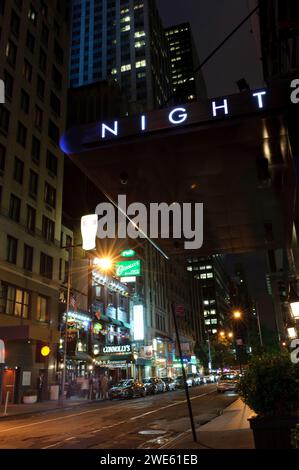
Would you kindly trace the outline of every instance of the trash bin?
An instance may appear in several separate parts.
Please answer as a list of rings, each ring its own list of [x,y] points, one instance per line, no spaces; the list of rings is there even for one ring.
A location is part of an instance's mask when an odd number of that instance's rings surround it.
[[[59,396],[59,385],[51,385],[50,388],[50,400],[58,400]]]

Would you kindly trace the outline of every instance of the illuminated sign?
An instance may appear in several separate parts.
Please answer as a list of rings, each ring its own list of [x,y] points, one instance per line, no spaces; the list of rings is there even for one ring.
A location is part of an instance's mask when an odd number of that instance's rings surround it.
[[[212,120],[231,118],[252,112],[258,112],[266,108],[276,107],[276,96],[270,94],[265,90],[258,90],[256,91],[214,99],[204,102],[199,102],[189,103],[180,107],[176,107],[150,112],[146,114],[138,115],[107,122],[99,122],[88,125],[79,126],[68,130],[61,139],[60,145],[61,149],[64,153],[71,154],[91,151],[97,149],[100,145],[123,138],[136,136],[147,133],[162,131],[195,124]]]
[[[144,310],[143,305],[134,305],[133,308],[133,337],[134,341],[143,341],[144,339]]]
[[[45,357],[49,356],[51,350],[50,349],[48,346],[43,346],[41,349],[41,354],[44,358]]]
[[[125,250],[120,253],[121,256],[124,257],[130,257],[135,256],[136,252],[134,250],[130,249],[126,250]]]
[[[102,351],[103,351],[104,354],[119,353],[127,354],[132,352],[132,349],[130,344],[125,345],[105,346],[104,346]]]
[[[136,276],[128,276],[126,277],[121,277],[120,280],[121,283],[135,283],[136,281]]]
[[[130,261],[122,261],[116,262],[116,276],[121,277],[140,276],[141,274],[141,265],[140,260],[132,260]]]

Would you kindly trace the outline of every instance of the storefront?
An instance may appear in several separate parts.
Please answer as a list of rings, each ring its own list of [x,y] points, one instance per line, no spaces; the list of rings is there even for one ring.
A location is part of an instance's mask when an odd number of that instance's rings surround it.
[[[126,344],[118,345],[106,345],[102,346],[99,352],[99,355],[95,357],[94,363],[96,375],[100,375],[106,372],[113,383],[116,383],[123,379],[131,378],[135,377],[135,361],[132,346],[130,342]]]

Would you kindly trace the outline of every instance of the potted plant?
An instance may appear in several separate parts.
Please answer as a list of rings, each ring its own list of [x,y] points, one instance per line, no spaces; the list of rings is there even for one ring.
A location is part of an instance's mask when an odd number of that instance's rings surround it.
[[[33,404],[37,402],[37,392],[38,391],[29,389],[23,392],[23,403],[26,404]]]
[[[255,447],[259,449],[291,448],[291,431],[299,421],[299,369],[298,365],[292,363],[287,352],[272,355],[266,354],[252,358],[249,365],[240,381],[238,388],[241,398],[257,415],[249,419],[250,425],[254,435]]]

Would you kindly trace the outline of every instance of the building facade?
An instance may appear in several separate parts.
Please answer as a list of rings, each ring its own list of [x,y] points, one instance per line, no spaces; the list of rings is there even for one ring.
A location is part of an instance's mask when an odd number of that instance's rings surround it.
[[[40,398],[46,398],[49,384],[56,380],[55,367],[57,348],[59,340],[58,321],[59,270],[62,204],[63,156],[59,148],[59,136],[65,129],[67,88],[68,52],[64,45],[68,43],[68,26],[66,20],[65,1],[51,2],[22,0],[22,2],[0,2],[0,75],[5,83],[5,104],[0,105],[0,200],[1,204],[0,257],[0,337],[4,340],[6,348],[6,369],[4,373],[2,400],[9,389],[11,402],[20,402],[24,390],[36,389]],[[50,354],[45,357],[40,353],[44,344],[50,347]]]
[[[206,86],[202,74],[199,72],[195,73],[195,69],[199,64],[199,60],[193,38],[190,23],[182,23],[165,29],[165,33],[168,45],[168,50],[171,66],[171,75],[173,95],[172,101],[176,103],[185,103],[194,101],[207,99]]]
[[[202,306],[205,328],[205,332],[209,335],[217,335],[220,330],[226,325],[230,309],[230,280],[224,265],[224,256],[218,254],[205,257],[196,256],[187,259],[187,271],[191,272],[200,285]]]
[[[72,32],[70,74],[70,87],[76,87],[102,81],[112,77],[120,84],[130,102],[138,105],[139,109],[154,109],[166,101],[170,94],[170,74],[166,40],[160,18],[154,0],[72,0]]]

